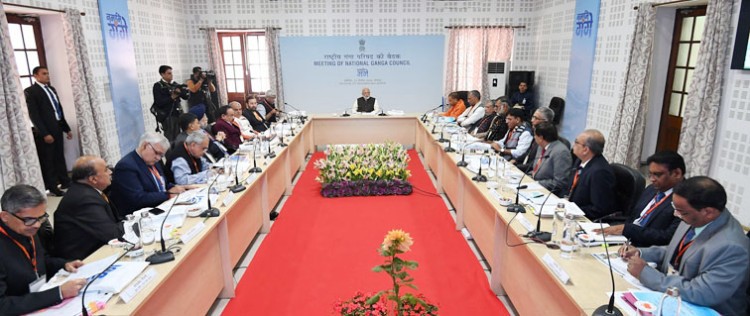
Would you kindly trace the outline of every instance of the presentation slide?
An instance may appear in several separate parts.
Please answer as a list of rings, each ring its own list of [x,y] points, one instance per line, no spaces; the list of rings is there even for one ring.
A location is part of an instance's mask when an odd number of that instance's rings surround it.
[[[280,37],[280,45],[285,102],[308,113],[331,114],[336,113],[340,114],[351,107],[357,98],[361,96],[362,88],[368,87],[382,110],[400,110],[406,113],[422,113],[442,103],[444,55],[444,36],[342,36],[340,37]]]

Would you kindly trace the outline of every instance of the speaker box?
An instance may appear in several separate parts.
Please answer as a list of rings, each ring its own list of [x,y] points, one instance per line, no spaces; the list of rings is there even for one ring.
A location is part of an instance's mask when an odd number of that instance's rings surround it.
[[[534,81],[534,77],[535,71],[510,71],[508,81],[508,88],[506,92],[506,96],[510,97],[514,93],[518,91],[518,87],[521,82],[526,82],[528,86],[528,89],[533,91]]]

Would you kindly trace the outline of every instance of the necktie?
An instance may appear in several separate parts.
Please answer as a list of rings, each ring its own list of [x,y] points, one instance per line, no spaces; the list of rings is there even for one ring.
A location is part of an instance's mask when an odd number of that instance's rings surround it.
[[[572,194],[578,183],[579,177],[582,171],[582,167],[579,165],[577,168],[571,188],[569,194],[569,196],[572,196]]]
[[[537,161],[533,171],[533,175],[535,176],[535,175],[540,167],[540,166],[545,155],[546,149],[547,148],[542,148],[542,150],[539,158],[538,161]]]
[[[62,120],[63,116],[61,107],[58,100],[56,96],[49,87],[50,86],[44,85],[45,90],[48,92],[53,102],[53,105],[58,117],[57,120]]]
[[[163,181],[161,176],[158,170],[155,166],[150,166],[149,169],[152,174],[160,192],[164,192],[165,190]]]
[[[107,202],[107,204],[110,204],[110,201],[106,194],[103,191],[101,194],[102,198],[106,201],[104,202]]]
[[[645,226],[650,218],[650,217],[656,208],[661,204],[664,199],[666,195],[666,194],[662,192],[658,192],[654,198],[653,202],[648,210],[640,217],[636,223],[640,226]]]
[[[672,264],[675,269],[679,269],[681,262],[683,256],[686,251],[691,245],[695,236],[695,229],[691,226],[688,230],[684,236],[682,240],[678,245],[676,250],[673,256]]]
[[[666,195],[662,192],[658,192],[655,198],[654,204],[655,203],[657,203],[662,200],[665,196]]]

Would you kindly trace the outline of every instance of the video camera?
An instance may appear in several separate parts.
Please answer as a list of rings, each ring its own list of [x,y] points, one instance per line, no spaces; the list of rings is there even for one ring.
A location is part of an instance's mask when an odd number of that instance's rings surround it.
[[[175,94],[182,97],[187,95],[189,90],[188,89],[186,84],[182,84],[174,83],[170,85],[169,85],[168,89],[170,94]]]

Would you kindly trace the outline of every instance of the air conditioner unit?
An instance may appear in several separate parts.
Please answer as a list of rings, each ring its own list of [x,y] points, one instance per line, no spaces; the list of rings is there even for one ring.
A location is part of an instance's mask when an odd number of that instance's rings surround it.
[[[507,61],[497,61],[493,62],[488,62],[487,72],[489,84],[489,98],[496,99],[500,97],[505,95],[506,87],[508,83],[508,76],[510,69],[510,63]]]

